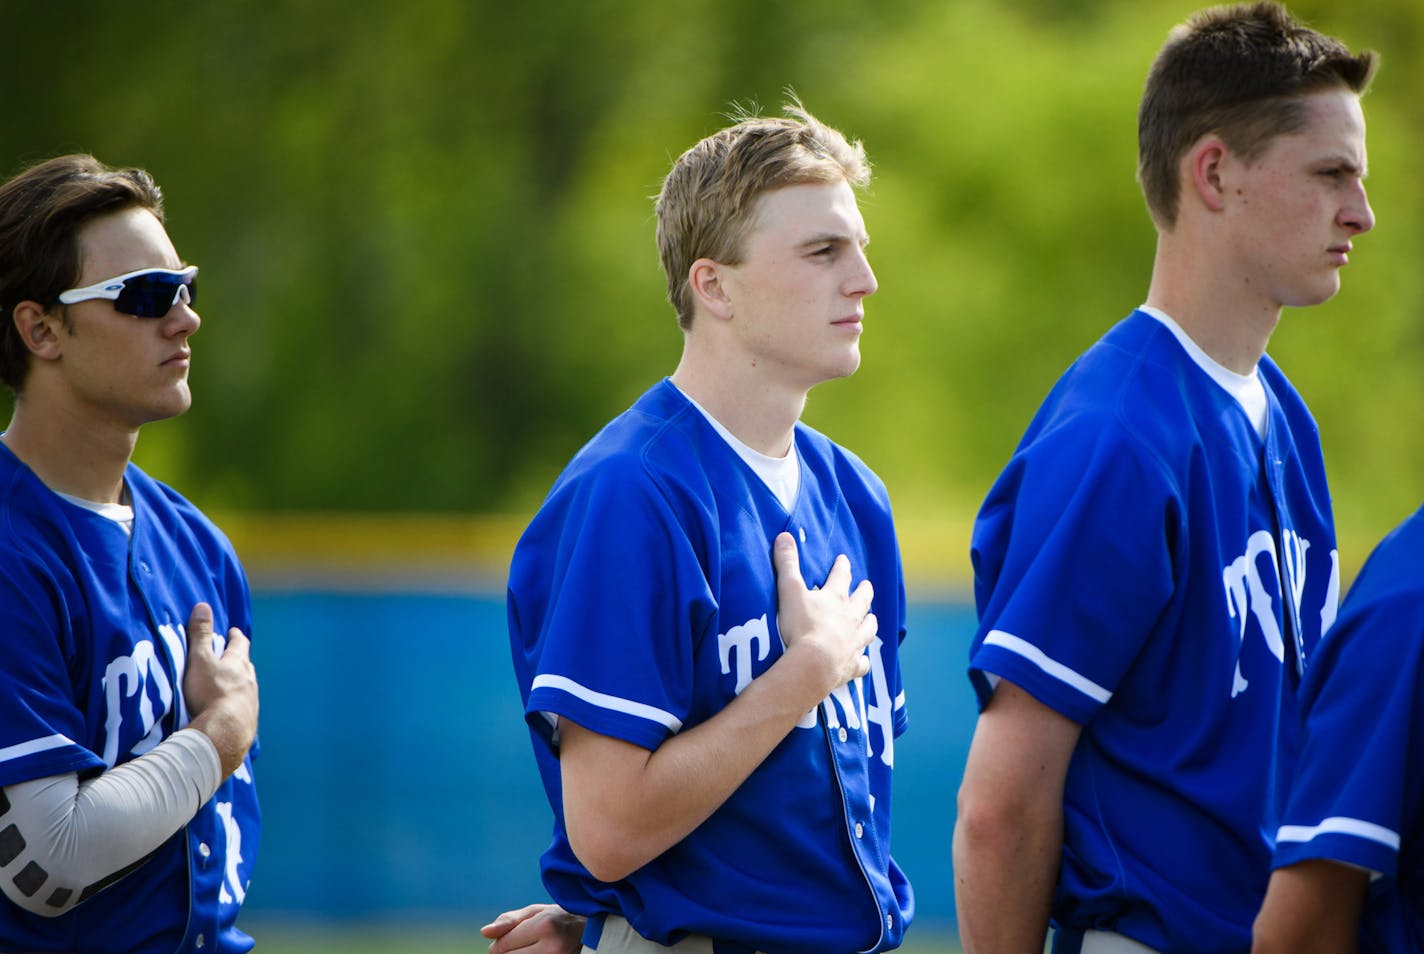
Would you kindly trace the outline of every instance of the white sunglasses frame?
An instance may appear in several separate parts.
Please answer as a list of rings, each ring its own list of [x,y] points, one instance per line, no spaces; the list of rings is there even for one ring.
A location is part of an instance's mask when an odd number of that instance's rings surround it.
[[[68,305],[96,299],[117,300],[124,289],[126,280],[143,275],[156,273],[174,276],[182,279],[182,283],[176,286],[173,300],[170,304],[170,309],[181,298],[187,303],[191,304],[191,294],[188,289],[188,283],[194,279],[198,272],[198,266],[188,266],[177,270],[158,267],[143,268],[116,276],[88,286],[66,290],[58,296],[59,303]]]

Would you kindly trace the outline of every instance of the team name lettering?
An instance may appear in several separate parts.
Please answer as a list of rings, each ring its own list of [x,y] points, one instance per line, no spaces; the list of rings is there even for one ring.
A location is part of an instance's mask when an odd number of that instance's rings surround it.
[[[843,725],[857,732],[866,727],[864,735],[868,755],[875,755],[869,726],[877,726],[882,743],[879,756],[885,765],[893,767],[894,753],[893,732],[894,702],[890,694],[883,653],[883,641],[877,636],[867,650],[870,663],[868,675],[838,687],[821,703],[829,727],[836,730]],[[734,692],[739,695],[754,678],[755,663],[764,663],[769,655],[771,637],[767,614],[732,628],[718,636],[719,659],[723,675],[735,674]],[[798,721],[797,728],[810,729],[817,727],[817,713],[813,708]],[[865,679],[869,680],[876,702],[866,702]]]
[[[1238,623],[1238,644],[1245,644],[1250,620],[1255,619],[1267,647],[1279,663],[1285,661],[1285,647],[1276,602],[1266,584],[1269,580],[1277,592],[1289,596],[1296,620],[1301,617],[1307,574],[1307,553],[1311,545],[1309,541],[1289,529],[1283,533],[1279,554],[1273,534],[1260,529],[1249,537],[1246,552],[1226,566],[1222,573],[1229,616]],[[1320,615],[1322,636],[1333,622],[1337,611],[1339,591],[1338,551],[1331,550],[1332,570]],[[1239,656],[1232,687],[1233,698],[1247,688],[1250,682],[1242,675]]]
[[[153,641],[141,640],[134,646],[131,654],[115,658],[107,665],[103,682],[106,710],[104,762],[112,768],[121,756],[119,749],[126,716],[137,720],[142,737],[129,750],[133,756],[141,755],[155,747],[162,739],[161,720],[176,706],[178,715],[176,727],[187,726],[188,718],[182,694],[173,684]],[[175,673],[182,673],[186,666],[186,643],[182,628],[166,624],[158,626],[158,635],[172,660]],[[222,635],[214,634],[214,650],[220,655],[225,645]]]
[[[835,689],[822,704],[828,724],[833,729],[840,727],[842,715],[848,728],[856,730],[866,727],[865,738],[867,755],[875,755],[869,727],[878,727],[883,745],[879,756],[885,765],[894,767],[893,703],[889,691],[883,656],[883,641],[877,636],[867,650],[870,661],[870,670],[867,675]],[[865,678],[870,680],[876,701],[873,705],[866,702]]]
[[[106,738],[103,758],[107,766],[112,767],[117,764],[121,734],[124,725],[126,708],[138,721],[141,738],[131,749],[132,754],[139,755],[150,750],[161,741],[162,731],[158,721],[172,709],[175,694],[174,688],[151,640],[142,640],[134,645],[132,654],[113,659],[106,668],[103,684],[106,704]],[[136,705],[124,705],[128,700],[136,700]],[[155,694],[160,708],[155,709]]]

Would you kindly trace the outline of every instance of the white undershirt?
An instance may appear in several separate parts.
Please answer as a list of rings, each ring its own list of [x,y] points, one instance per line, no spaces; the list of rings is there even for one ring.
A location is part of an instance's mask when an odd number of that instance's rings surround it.
[[[799,457],[793,436],[792,445],[787,454],[781,457],[770,457],[755,450],[736,437],[704,408],[679,388],[680,393],[701,413],[716,431],[738,455],[762,480],[788,513],[793,509],[799,490],[801,474]]]
[[[1232,371],[1211,358],[1171,317],[1161,310],[1143,304],[1139,309],[1162,323],[1176,338],[1196,364],[1235,399],[1243,409],[1259,437],[1264,438],[1268,421],[1268,402],[1263,383],[1260,379],[1258,367],[1254,367],[1249,375],[1242,375]]]
[[[131,505],[93,501],[56,491],[58,496],[75,505],[111,520],[124,529],[132,537],[133,517],[133,509]]]

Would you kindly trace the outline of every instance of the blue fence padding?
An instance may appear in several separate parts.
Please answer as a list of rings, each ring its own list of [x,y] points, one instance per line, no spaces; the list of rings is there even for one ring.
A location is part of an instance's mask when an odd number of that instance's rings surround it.
[[[261,685],[261,757],[256,769],[265,814],[261,855],[246,907],[254,917],[424,918],[479,922],[501,910],[545,898],[536,863],[549,838],[550,817],[528,743],[508,654],[502,594],[359,593],[317,590],[256,592],[254,655]],[[894,853],[916,886],[921,925],[942,929],[953,925],[950,843],[958,785],[976,710],[963,668],[974,619],[969,607],[911,598],[909,638],[902,652],[911,729],[896,745]]]

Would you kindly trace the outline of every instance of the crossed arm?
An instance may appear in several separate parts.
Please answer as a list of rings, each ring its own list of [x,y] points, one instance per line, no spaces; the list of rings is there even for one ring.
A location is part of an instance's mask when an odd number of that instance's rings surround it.
[[[70,773],[13,784],[0,791],[0,891],[18,906],[42,916],[57,916],[72,909],[96,889],[139,862],[188,822],[216,791],[221,782],[241,765],[256,732],[258,701],[255,674],[249,658],[247,638],[237,629],[230,630],[221,656],[213,650],[212,608],[198,603],[188,624],[188,661],[183,686],[192,721],[144,755],[84,781]]]
[[[741,785],[800,720],[837,687],[866,674],[870,663],[864,651],[877,635],[877,620],[869,611],[874,593],[868,580],[851,589],[851,568],[847,557],[838,557],[822,587],[809,589],[800,573],[796,544],[790,534],[781,533],[772,547],[778,590],[778,623],[787,646],[785,654],[716,716],[667,740],[655,751],[595,733],[564,718],[559,721],[564,814],[571,847],[591,874],[603,881],[619,880],[651,861],[696,829]],[[481,931],[493,940],[491,953],[558,954],[577,951],[584,921],[553,905],[533,905],[503,914]]]
[[[571,849],[595,878],[609,882],[621,880],[686,837],[727,800],[795,726],[836,687],[867,673],[869,662],[864,651],[877,634],[876,618],[869,613],[873,592],[867,580],[851,591],[851,570],[846,556],[838,557],[821,589],[809,590],[801,577],[796,546],[790,534],[782,533],[772,548],[778,587],[778,622],[788,647],[782,657],[715,716],[666,740],[655,752],[591,731],[561,718],[560,760],[565,818]]]

